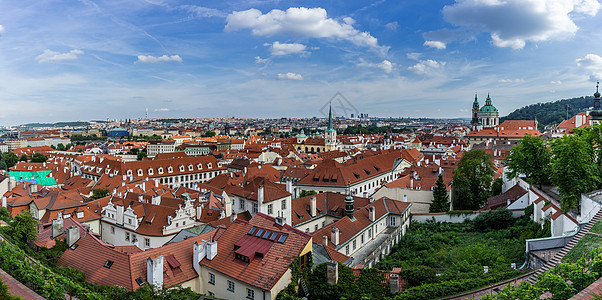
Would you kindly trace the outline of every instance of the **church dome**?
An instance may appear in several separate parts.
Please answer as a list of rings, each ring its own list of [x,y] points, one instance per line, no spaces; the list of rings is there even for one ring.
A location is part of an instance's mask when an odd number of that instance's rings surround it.
[[[485,105],[487,106],[484,106],[479,109],[479,113],[496,113],[499,111],[494,106],[490,105]]]

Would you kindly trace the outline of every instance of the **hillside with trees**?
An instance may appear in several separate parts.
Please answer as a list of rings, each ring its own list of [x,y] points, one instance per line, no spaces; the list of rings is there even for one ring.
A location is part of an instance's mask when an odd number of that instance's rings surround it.
[[[506,116],[501,118],[500,122],[507,120],[533,120],[535,117],[539,123],[544,126],[558,124],[567,118],[567,106],[569,118],[588,109],[593,106],[593,98],[590,96],[577,98],[565,99],[552,102],[532,104],[518,109]]]

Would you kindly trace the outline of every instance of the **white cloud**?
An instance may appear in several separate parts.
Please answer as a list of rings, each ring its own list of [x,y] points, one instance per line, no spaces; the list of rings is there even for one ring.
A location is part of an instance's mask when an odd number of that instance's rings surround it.
[[[294,35],[313,38],[334,38],[349,41],[358,46],[367,47],[375,49],[383,54],[388,51],[388,47],[379,46],[376,38],[372,36],[367,32],[361,32],[353,27],[353,19],[349,18],[345,18],[342,22],[327,17],[326,9],[318,8],[290,7],[286,11],[274,9],[265,14],[257,9],[251,9],[243,11],[236,11],[227,16],[227,23],[225,27],[225,31],[233,31],[245,29],[250,29],[252,34],[260,36],[289,35]]]
[[[303,76],[299,74],[295,73],[287,72],[289,73],[280,73],[276,76],[278,76],[278,79],[282,79],[297,80],[303,80]]]
[[[555,85],[561,85],[562,83],[562,81],[558,80],[556,81],[551,81],[550,84]]]
[[[589,75],[591,80],[598,80],[602,79],[602,59],[599,55],[593,54],[588,54],[584,57],[576,60],[578,66],[582,68]]]
[[[446,44],[440,41],[425,41],[423,45],[429,47],[439,49],[444,49],[446,48]]]
[[[397,31],[399,27],[399,25],[397,21],[395,21],[393,22],[388,23],[384,26],[390,30],[395,31]]]
[[[179,8],[185,10],[192,14],[196,17],[198,18],[219,17],[226,17],[226,13],[216,9],[198,6],[192,5],[182,5],[177,8]]]
[[[36,57],[36,61],[38,61],[38,63],[43,63],[55,61],[68,60],[73,60],[77,59],[79,55],[83,54],[83,51],[76,49],[74,49],[66,53],[62,53],[53,51],[46,49],[43,53]]]
[[[411,53],[407,53],[406,55],[408,59],[415,60],[417,61],[422,55],[422,53],[419,53],[413,52]]]
[[[500,83],[523,83],[525,82],[524,79],[517,78],[515,79],[501,79],[497,81]]]
[[[387,60],[383,60],[382,62],[378,63],[370,63],[366,62],[362,59],[360,59],[359,63],[357,63],[358,66],[367,67],[377,68],[382,70],[386,73],[388,73],[392,72],[393,68],[394,68],[395,64]]]
[[[420,75],[433,75],[442,70],[445,65],[445,62],[438,62],[434,60],[429,59],[427,60],[421,60],[416,64],[415,65],[408,68],[408,70],[410,70]]]
[[[5,29],[4,26],[0,25],[0,34],[2,34],[3,33]]]
[[[269,61],[270,60],[266,58],[266,59],[261,58],[260,56],[256,56],[255,59],[255,63],[258,64],[267,64]]]
[[[173,55],[169,56],[167,55],[163,55],[159,57],[157,57],[149,55],[141,55],[137,56],[138,60],[134,63],[155,63],[168,62],[172,61],[179,62],[181,63],[182,61],[181,57],[178,55]]]
[[[152,111],[157,112],[166,112],[170,110],[167,108],[157,108],[159,109],[155,109]]]
[[[272,44],[271,45],[270,49],[269,49],[271,54],[275,56],[282,56],[292,54],[306,54],[309,52],[306,52],[307,46],[297,43],[280,43],[277,41]]]
[[[579,29],[573,20],[575,13],[592,16],[596,15],[601,5],[595,0],[532,0],[528,1],[522,0],[456,0],[456,4],[444,6],[443,13],[445,20],[455,25],[469,28],[478,31],[488,32],[492,39],[493,44],[498,47],[510,47],[514,49],[522,49],[528,41],[536,42],[554,39],[561,39],[572,36]]]

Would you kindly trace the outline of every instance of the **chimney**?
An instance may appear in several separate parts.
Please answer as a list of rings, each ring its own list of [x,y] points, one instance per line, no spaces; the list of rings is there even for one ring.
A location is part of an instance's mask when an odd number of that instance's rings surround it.
[[[200,275],[199,266],[200,261],[201,261],[205,258],[206,254],[205,250],[207,242],[203,241],[202,240],[201,244],[194,242],[193,247],[193,267],[196,272]]]
[[[153,205],[160,205],[161,203],[161,196],[159,195],[154,195],[153,197],[152,195],[151,201]]]
[[[124,213],[124,206],[120,205],[116,205],[116,224],[119,225],[123,225]]]
[[[413,189],[413,178],[411,178],[410,183],[410,188]]]
[[[143,182],[141,188],[143,192],[146,191],[146,187],[145,182]]]
[[[261,208],[264,201],[264,186],[262,185],[258,187],[258,196],[257,194],[258,202],[258,212],[261,212]]]
[[[157,189],[159,185],[159,180],[154,180],[155,186]]]
[[[4,196],[3,195],[1,199],[2,201],[2,207],[7,208],[7,198]]]
[[[370,206],[368,210],[369,210],[369,220],[372,222],[376,221],[375,220],[375,208],[372,206]]]
[[[27,189],[26,181],[23,181],[22,184],[23,184],[23,188],[24,190]]]
[[[293,194],[293,190],[292,181],[290,180],[286,180],[286,191],[292,194]]]
[[[142,194],[138,194],[138,201],[140,202],[144,202],[143,195]]]
[[[338,262],[334,261],[329,261],[327,264],[327,283],[330,285],[336,285],[338,282]]]
[[[80,236],[79,227],[74,226],[70,226],[67,230],[66,242],[68,246],[69,247],[73,246],[73,244],[79,240]]]
[[[407,202],[407,195],[404,194],[403,197],[403,202]]]
[[[117,193],[117,188],[114,188],[112,193],[113,195]]]
[[[345,214],[350,218],[348,219],[354,220],[354,200],[352,196],[351,195],[347,195],[345,199]]]
[[[316,197],[314,196],[313,195],[310,199],[310,211],[311,217],[316,217],[317,213],[316,201]]]
[[[52,222],[52,236],[53,238],[63,233],[63,218],[59,216],[57,219],[53,219]]]
[[[155,258],[147,257],[147,282],[156,288],[163,288],[163,269],[164,259],[163,255],[162,255]]]
[[[328,245],[328,238],[325,234],[322,238],[323,240],[323,245],[326,246]]]
[[[397,274],[391,274],[390,277],[390,288],[391,294],[395,294],[399,292],[399,275]]]
[[[340,231],[336,226],[332,226],[334,227],[331,230],[331,241],[334,246],[338,246],[339,244],[339,237]]]
[[[206,257],[210,260],[212,260],[217,254],[217,242],[213,240],[213,236],[210,236],[210,241],[208,242],[206,242]]]
[[[127,178],[127,175],[123,174],[125,175],[122,175],[122,181],[124,181],[125,182]]]

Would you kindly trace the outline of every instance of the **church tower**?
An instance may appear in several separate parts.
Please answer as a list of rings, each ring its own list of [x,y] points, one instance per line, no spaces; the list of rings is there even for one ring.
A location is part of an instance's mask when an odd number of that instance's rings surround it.
[[[330,105],[329,111],[329,115],[328,128],[325,133],[325,145],[326,151],[328,151],[335,150],[337,142],[336,137],[337,134],[333,127],[332,110]]]
[[[479,109],[478,114],[479,123],[480,127],[485,128],[491,128],[499,125],[499,111],[492,105],[492,101],[488,93],[488,95],[484,106]]]
[[[599,91],[599,82],[598,80],[596,87],[596,91],[594,94],[594,105],[593,109],[590,113],[591,118],[590,119],[590,124],[593,125],[598,124],[602,124],[602,110],[600,101],[601,101],[600,97],[601,95]]]
[[[472,108],[472,117],[471,124],[472,130],[476,130],[479,124],[478,112],[479,112],[480,105],[478,101],[477,94],[478,93],[475,93],[475,97]]]

